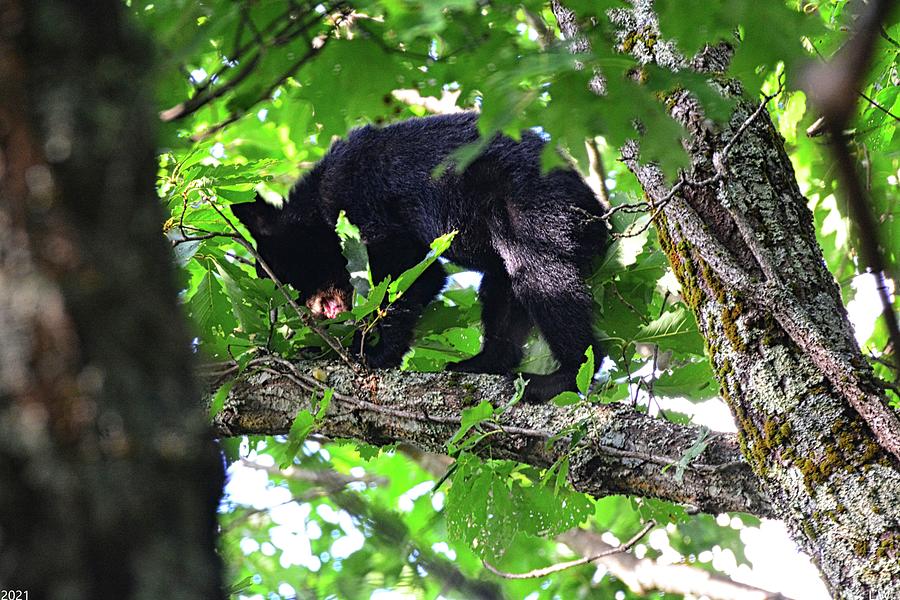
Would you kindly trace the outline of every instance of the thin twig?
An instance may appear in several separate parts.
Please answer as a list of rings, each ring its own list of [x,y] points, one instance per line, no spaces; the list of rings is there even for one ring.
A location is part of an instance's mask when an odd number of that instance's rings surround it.
[[[880,28],[880,34],[882,38],[883,38],[896,47],[900,48],[900,44],[892,38],[890,36],[885,29],[883,25]]]
[[[172,241],[172,246],[174,247],[184,243],[198,241],[200,241],[217,237],[235,238],[234,235],[222,232],[211,232],[204,235],[196,236],[188,236],[178,239]]]
[[[249,266],[254,267],[255,263],[244,257],[230,250],[225,252],[226,256],[233,260]]]
[[[229,80],[206,94],[196,94],[188,100],[161,112],[158,117],[164,122],[169,122],[186,117],[235,88],[250,75],[251,75],[258,65],[264,53],[264,48],[260,48],[256,54],[243,64],[242,68]]]
[[[254,107],[260,102],[270,97],[278,87],[282,85],[285,80],[292,76],[305,64],[320,53],[327,43],[331,36],[321,36],[316,38],[322,42],[317,46],[312,46],[309,51],[296,61],[286,70],[251,103],[250,107]],[[191,140],[195,142],[199,142],[207,139],[243,117],[249,112],[249,108],[246,108],[232,113],[222,121],[197,134],[191,135]]]
[[[779,81],[778,88],[772,95],[763,94],[764,99],[760,103],[756,110],[746,119],[720,152],[716,153],[713,158],[714,167],[716,168],[716,176],[720,179],[725,176],[725,166],[731,150],[744,133],[766,108],[768,104],[772,99],[780,94],[783,88],[783,76],[779,76]],[[714,181],[700,182],[696,185],[705,185]]]
[[[900,121],[900,117],[899,117],[870,97],[863,92],[859,92],[860,97],[867,101],[870,105],[877,109],[881,111],[892,118],[896,121]]]
[[[686,185],[701,185],[690,181],[683,173],[679,173],[679,179],[662,199],[652,205],[654,210],[647,222],[637,232],[627,231],[620,234],[614,233],[611,236],[616,239],[631,237],[635,237],[645,232],[656,219],[664,208],[679,191]],[[609,213],[603,217],[608,219]],[[627,212],[637,212],[630,210]],[[638,206],[636,204],[629,206]],[[718,175],[713,177],[720,177]]]
[[[610,446],[599,444],[592,444],[591,447],[605,454],[619,458],[641,460],[639,461],[666,466],[675,466],[681,461],[672,457],[661,455],[654,455],[646,453],[620,449]],[[712,465],[704,463],[692,462],[686,467],[700,472],[717,472],[740,466],[746,464],[742,461],[734,461],[716,465]]]
[[[650,204],[647,202],[641,201],[643,202],[621,204],[613,207],[603,215],[603,219],[609,220],[612,216],[618,212],[630,213],[635,212],[645,212],[650,208]]]
[[[619,546],[593,555],[570,561],[559,563],[548,567],[537,569],[523,573],[508,573],[498,569],[485,560],[481,561],[485,568],[492,573],[504,579],[517,580],[539,578],[580,566],[610,555],[627,552],[657,524],[651,519],[631,538]]]
[[[276,23],[287,23],[272,35],[269,40],[261,40],[255,27],[251,27],[254,32],[254,40],[234,50],[227,64],[208,77],[203,85],[199,86],[191,98],[159,113],[160,121],[169,122],[187,117],[236,87],[255,71],[268,48],[280,45],[292,40],[303,34],[322,19],[317,13],[313,19],[304,23],[303,19],[313,12],[309,9],[303,15],[292,17],[293,7],[273,22],[272,26]],[[233,69],[235,62],[242,65],[237,73],[227,81],[213,88],[210,87],[222,78],[226,71]],[[246,11],[242,11],[241,30],[246,23],[253,25]],[[255,50],[254,54],[247,59],[242,56],[249,50]]]

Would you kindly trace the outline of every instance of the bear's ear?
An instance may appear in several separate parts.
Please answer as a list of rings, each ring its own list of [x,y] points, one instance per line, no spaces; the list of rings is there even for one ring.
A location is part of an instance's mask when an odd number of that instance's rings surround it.
[[[274,233],[277,226],[279,214],[279,210],[272,205],[266,202],[261,195],[257,193],[255,201],[250,203],[235,204],[231,205],[232,212],[247,228],[254,237],[261,235],[270,235]]]

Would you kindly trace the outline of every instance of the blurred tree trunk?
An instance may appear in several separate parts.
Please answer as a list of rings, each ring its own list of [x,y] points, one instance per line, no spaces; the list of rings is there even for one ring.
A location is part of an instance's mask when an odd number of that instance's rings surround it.
[[[148,82],[150,48],[126,25],[121,1],[83,2],[3,0],[0,9],[0,385],[0,589],[28,591],[31,598],[222,598],[219,560],[215,552],[215,514],[223,479],[221,461],[204,424],[192,378],[189,340],[176,299],[176,288],[170,254],[160,233],[161,214],[154,192],[155,171],[152,96]]]
[[[668,96],[665,103],[689,132],[690,173],[676,188],[667,183],[657,167],[640,162],[636,141],[622,148],[623,160],[638,178],[652,207],[659,211],[656,221],[660,242],[682,287],[683,298],[694,312],[720,386],[720,392],[735,417],[741,449],[780,517],[786,521],[796,542],[815,560],[833,594],[843,598],[899,598],[900,594],[900,472],[897,457],[897,413],[887,407],[885,395],[857,346],[835,281],[827,269],[815,235],[812,215],[800,191],[782,141],[766,111],[747,98],[739,102],[727,125],[712,130],[691,94],[681,91]],[[650,2],[636,2],[633,9],[617,9],[611,13],[619,36],[644,63],[710,72],[727,66],[731,54],[727,46],[708,47],[695,59],[680,58],[659,43],[657,20]],[[579,40],[576,17],[554,0],[552,4],[565,36]]]

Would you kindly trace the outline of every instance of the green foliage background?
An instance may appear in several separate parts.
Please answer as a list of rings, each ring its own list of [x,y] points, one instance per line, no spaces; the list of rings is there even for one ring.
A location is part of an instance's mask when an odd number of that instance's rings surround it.
[[[626,7],[616,0],[566,2],[582,18],[593,52],[573,57],[556,30],[553,15],[542,1],[480,3],[474,0],[368,0],[314,4],[276,0],[254,2],[162,0],[129,2],[135,23],[149,33],[159,50],[155,98],[161,112],[184,103],[188,114],[160,125],[159,198],[171,213],[164,227],[183,277],[183,303],[195,326],[197,351],[209,362],[234,361],[243,369],[260,351],[286,357],[327,355],[325,344],[303,324],[271,281],[255,278],[247,249],[234,238],[246,234],[227,206],[252,200],[258,190],[275,199],[328,150],[331,141],[359,124],[389,122],[425,114],[423,107],[406,105],[392,96],[393,89],[414,89],[424,97],[457,91],[459,107],[481,109],[480,127],[485,134],[498,130],[514,137],[524,128],[539,127],[553,140],[544,156],[547,167],[560,161],[556,148],[563,148],[587,175],[586,138],[598,138],[613,205],[640,202],[643,193],[618,160],[616,148],[643,126],[642,159],[658,162],[671,177],[686,161],[678,141],[682,128],[667,116],[658,92],[680,87],[693,91],[713,119],[727,119],[729,107],[702,77],[645,68],[642,85],[625,75],[641,67],[615,48],[668,43],[689,55],[708,42],[727,40],[737,48],[730,75],[741,80],[748,96],[775,92],[782,76],[787,83],[769,106],[814,213],[826,259],[848,302],[854,298],[859,233],[849,221],[824,143],[803,133],[816,118],[795,83],[804,63],[828,58],[843,43],[852,14],[845,1],[782,2],[659,0],[661,38],[637,26],[622,38],[615,38],[606,11]],[[366,598],[381,589],[416,597],[462,596],[432,574],[435,561],[449,560],[468,578],[485,578],[481,558],[509,571],[525,571],[568,558],[551,536],[578,524],[628,539],[648,517],[658,520],[676,550],[698,568],[713,569],[696,557],[715,546],[731,549],[739,563],[745,560],[738,530],[663,502],[611,497],[596,501],[567,489],[565,462],[544,472],[510,462],[478,459],[466,451],[496,410],[474,406],[452,451],[457,459],[448,483],[399,449],[377,449],[351,442],[321,444],[305,439],[319,415],[306,411],[288,437],[222,441],[230,461],[245,457],[258,465],[291,464],[300,473],[336,472],[356,481],[339,485],[267,471],[268,485],[297,506],[290,523],[271,512],[227,498],[222,507],[222,549],[235,595]],[[622,211],[611,220],[617,237],[589,279],[596,303],[596,326],[612,359],[587,401],[625,401],[655,413],[661,397],[709,400],[717,391],[693,317],[682,302],[646,213]],[[892,279],[897,281],[898,216],[900,154],[895,136],[900,106],[897,63],[900,24],[886,27],[861,98],[852,143],[869,187]],[[479,311],[474,288],[456,282],[426,309],[403,368],[432,371],[479,350]],[[636,597],[610,576],[594,580],[594,567],[588,566],[538,580],[498,582],[512,598]],[[362,279],[354,318],[371,325],[388,288]],[[533,338],[526,361],[528,371],[553,368],[546,345]],[[880,321],[865,346],[882,375],[886,333]],[[331,333],[347,341],[354,327],[347,314],[326,325]],[[340,226],[348,255],[364,261],[350,225]],[[596,69],[604,74],[606,96],[593,96],[587,85]],[[364,541],[350,553],[335,552],[336,542],[358,536]],[[292,544],[306,547],[304,566],[297,566]],[[686,423],[690,417],[664,410],[658,416]],[[193,110],[192,99],[213,93],[214,99]],[[559,403],[586,401],[572,393]],[[648,558],[659,552],[643,545]]]

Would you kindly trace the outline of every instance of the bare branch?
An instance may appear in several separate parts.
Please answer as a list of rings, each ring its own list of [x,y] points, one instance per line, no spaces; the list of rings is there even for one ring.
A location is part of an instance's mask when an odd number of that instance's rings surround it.
[[[580,566],[614,554],[627,552],[657,524],[654,520],[649,520],[633,537],[617,547],[607,549],[592,555],[542,568],[519,574],[503,572],[499,570],[486,561],[482,561],[485,568],[494,574],[505,579],[530,579],[542,577],[555,573]]]
[[[647,558],[639,559],[630,553],[618,553],[605,556],[598,562],[635,594],[646,594],[654,591],[698,597],[706,597],[715,600],[787,600],[785,596],[733,581],[727,577],[686,564],[661,564]],[[616,548],[604,542],[597,532],[580,529],[574,529],[557,536],[556,540],[565,544],[575,552],[582,555],[598,554]]]

